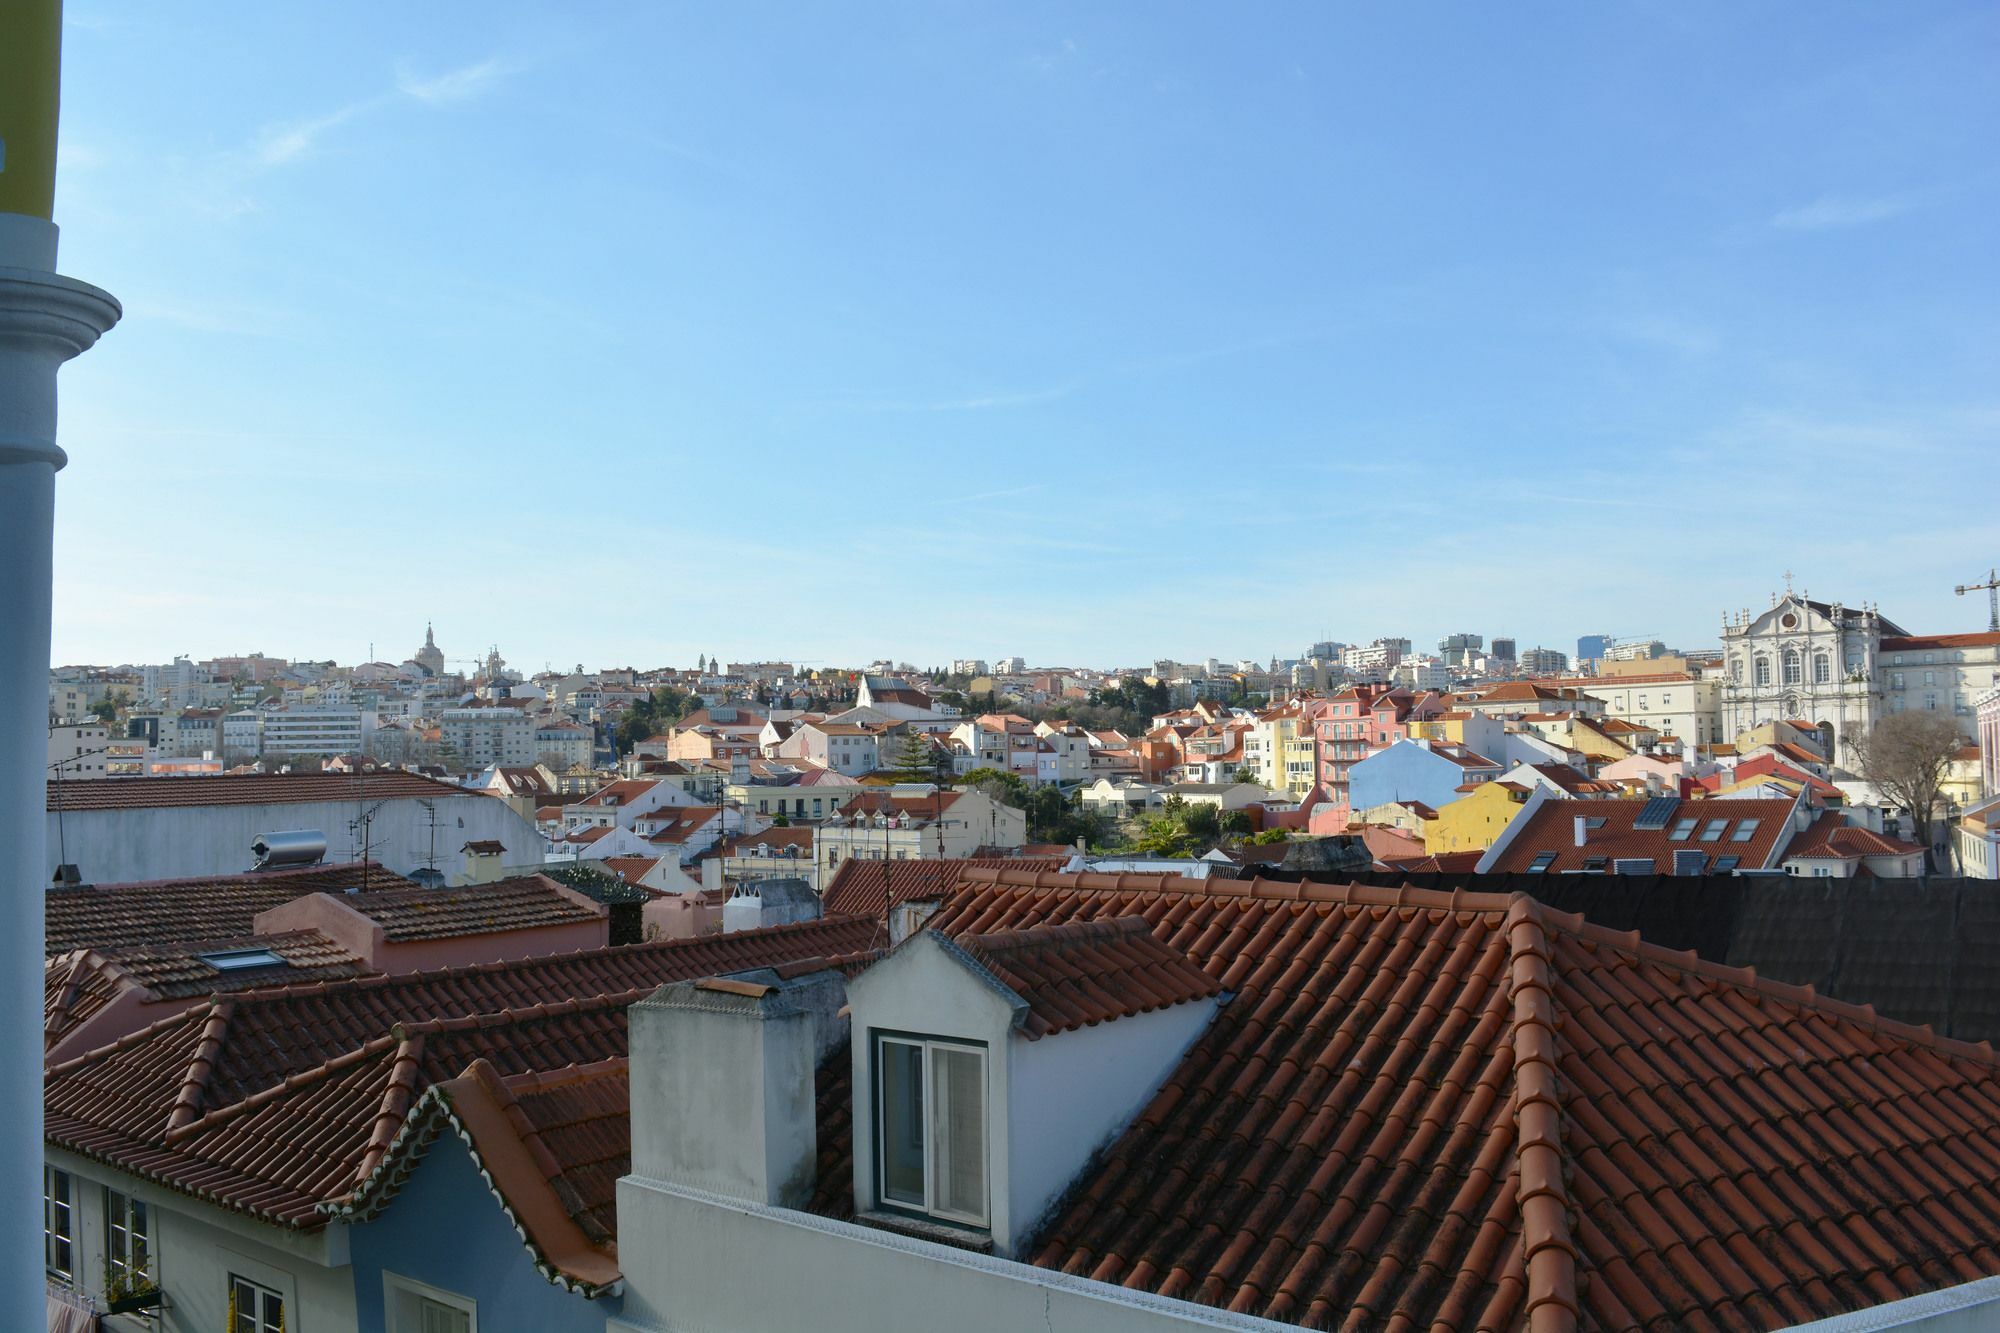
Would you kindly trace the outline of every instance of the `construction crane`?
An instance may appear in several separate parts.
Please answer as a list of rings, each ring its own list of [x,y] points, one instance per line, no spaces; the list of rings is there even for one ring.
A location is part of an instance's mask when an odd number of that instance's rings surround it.
[[[1961,596],[1984,589],[1989,595],[1989,631],[2000,632],[2000,570],[1990,568],[1986,582],[1955,586],[1954,593]]]

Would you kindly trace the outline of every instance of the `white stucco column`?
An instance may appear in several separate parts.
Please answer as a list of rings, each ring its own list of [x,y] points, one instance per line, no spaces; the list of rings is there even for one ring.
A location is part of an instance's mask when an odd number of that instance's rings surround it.
[[[59,0],[9,0],[0,6],[0,1006],[0,1275],[0,1329],[46,1327],[40,1228],[42,1129],[40,1024],[44,927],[47,725],[54,477],[66,459],[56,442],[56,378],[61,364],[91,346],[121,315],[117,301],[95,287],[55,274],[57,229],[52,220],[61,8]]]

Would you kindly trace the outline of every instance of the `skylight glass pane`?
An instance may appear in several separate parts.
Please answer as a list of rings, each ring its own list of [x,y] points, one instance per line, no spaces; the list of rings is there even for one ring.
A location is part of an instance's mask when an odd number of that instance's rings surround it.
[[[1761,821],[1754,819],[1748,819],[1739,822],[1731,839],[1732,842],[1747,842],[1754,837]]]
[[[1531,872],[1546,871],[1553,863],[1557,857],[1557,853],[1548,851],[1538,853],[1527,869]]]
[[[1670,836],[1670,840],[1677,841],[1683,841],[1690,838],[1699,821],[1698,817],[1689,816],[1681,819],[1677,822]]]
[[[201,960],[220,971],[229,971],[286,965],[285,959],[270,950],[259,949],[230,951],[200,955]]]
[[[1720,841],[1728,824],[1728,820],[1712,820],[1703,828],[1700,840],[1704,842],[1713,842]]]

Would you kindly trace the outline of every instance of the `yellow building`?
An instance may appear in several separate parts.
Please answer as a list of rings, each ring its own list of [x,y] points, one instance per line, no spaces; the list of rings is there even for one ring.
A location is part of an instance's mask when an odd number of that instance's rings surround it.
[[[1427,827],[1426,850],[1432,854],[1480,850],[1490,847],[1521,810],[1531,795],[1530,789],[1505,780],[1481,783],[1470,793],[1439,808]]]

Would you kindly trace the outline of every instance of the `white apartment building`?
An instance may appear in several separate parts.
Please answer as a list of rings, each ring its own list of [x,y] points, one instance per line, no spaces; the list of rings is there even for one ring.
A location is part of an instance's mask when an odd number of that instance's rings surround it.
[[[1411,652],[1413,642],[1406,638],[1379,638],[1368,645],[1349,647],[1341,650],[1341,663],[1349,673],[1381,678]]]
[[[107,776],[106,754],[110,739],[110,727],[100,723],[69,723],[51,726],[48,738],[48,770],[51,781]]]
[[[291,707],[267,711],[262,716],[262,755],[298,758],[322,757],[360,752],[374,726],[374,714],[351,705]]]
[[[1723,732],[1722,702],[1723,684],[1721,680],[1697,679],[1683,671],[1652,674],[1568,678],[1552,683],[1580,688],[1604,704],[1604,715],[1646,727],[1664,737],[1673,736],[1689,747],[1731,741],[1735,733]]]
[[[505,767],[527,767],[537,762],[536,723],[520,709],[488,706],[443,709],[438,716],[442,744],[458,767],[474,769],[496,764]]]

